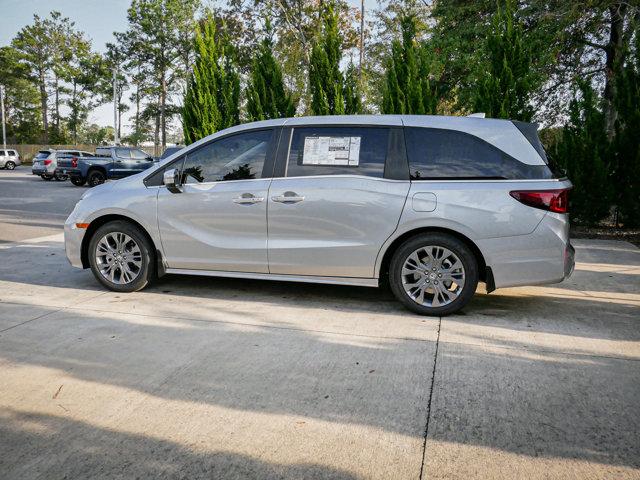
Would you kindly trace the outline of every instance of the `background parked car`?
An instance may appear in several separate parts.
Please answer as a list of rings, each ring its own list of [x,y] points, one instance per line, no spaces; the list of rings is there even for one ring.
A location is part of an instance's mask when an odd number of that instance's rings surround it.
[[[170,146],[165,149],[159,160],[163,160],[186,147],[183,146],[185,145],[177,145],[173,146]]]
[[[0,149],[0,167],[9,170],[13,170],[17,166],[21,164],[20,157],[17,151],[13,149]]]
[[[154,164],[155,160],[148,154],[139,148],[114,146],[115,147],[97,147],[95,156],[83,156],[67,159],[61,159],[59,167],[61,174],[69,175],[73,184],[80,187],[86,183],[91,187],[104,183],[108,179],[114,179],[123,178],[141,172]]]
[[[91,153],[77,150],[62,150],[49,149],[39,151],[37,155],[34,157],[32,167],[32,173],[35,175],[40,175],[43,179],[48,181],[54,178],[59,181],[63,181],[67,179],[68,175],[64,174],[60,171],[56,171],[59,159],[69,158],[73,156],[79,157],[82,154],[93,156]]]

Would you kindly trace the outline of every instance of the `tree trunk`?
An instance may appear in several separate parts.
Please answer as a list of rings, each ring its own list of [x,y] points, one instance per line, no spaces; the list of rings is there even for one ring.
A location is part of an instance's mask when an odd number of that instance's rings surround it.
[[[162,145],[163,151],[166,147],[166,121],[165,112],[167,91],[167,87],[165,73],[163,70],[161,77],[161,98],[160,113],[161,123],[162,141]]]
[[[56,142],[60,142],[60,122],[59,99],[59,79],[56,73],[54,78],[55,92],[55,122]]]
[[[615,124],[618,114],[615,104],[615,99],[617,95],[617,85],[623,65],[624,59],[623,30],[627,4],[620,2],[609,7],[610,23],[610,29],[609,40],[605,50],[606,54],[605,69],[605,85],[603,97],[605,120],[605,128],[609,139],[613,138],[615,131]]]
[[[39,70],[39,86],[41,103],[43,126],[43,143],[47,145],[49,140],[48,133],[48,114],[47,107],[48,100],[47,96],[44,70]]]
[[[74,78],[73,85],[73,89],[72,106],[73,104],[72,113],[72,130],[74,145],[77,145],[77,128],[79,121],[79,115],[77,101],[77,84]]]
[[[155,118],[155,125],[154,146],[154,156],[158,156],[159,137],[160,133],[160,113],[159,109],[156,113]]]

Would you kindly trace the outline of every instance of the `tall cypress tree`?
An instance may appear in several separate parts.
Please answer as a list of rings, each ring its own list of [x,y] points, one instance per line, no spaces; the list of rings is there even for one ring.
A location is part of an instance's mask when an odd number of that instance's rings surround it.
[[[217,40],[215,21],[212,16],[208,15],[197,28],[194,42],[195,62],[187,86],[182,114],[185,143],[190,144],[217,131],[239,123],[239,101],[240,79],[233,58],[231,48],[223,34]]]
[[[597,96],[587,81],[580,81],[570,105],[570,120],[563,128],[562,138],[551,155],[552,162],[565,170],[574,187],[571,193],[571,201],[572,219],[578,223],[594,225],[608,215],[610,211],[612,189],[609,178],[610,148],[606,133],[604,113],[599,109]]]
[[[434,79],[429,79],[433,76],[432,67],[432,60],[429,54],[430,45],[424,42],[420,43],[416,40],[417,32],[417,21],[414,15],[410,14],[400,17],[401,40],[396,39],[392,43],[391,54],[387,64],[385,84],[382,102],[382,112],[389,114],[433,114],[437,112],[438,96],[438,82]]]
[[[490,117],[530,121],[533,115],[533,110],[529,103],[532,93],[536,86],[535,74],[532,68],[533,51],[530,44],[526,42],[523,31],[523,27],[517,18],[515,0],[504,0],[504,8],[500,6],[499,0],[497,10],[493,17],[491,31],[487,39],[487,52],[489,59],[488,69],[479,73],[480,78],[474,103],[474,107],[477,111],[486,113]]]
[[[268,23],[267,28],[267,35],[262,41],[252,62],[252,67],[246,92],[247,98],[247,114],[250,121],[262,120],[275,118],[292,117],[295,113],[295,107],[292,97],[286,90],[284,84],[282,70],[273,55],[273,44],[270,33],[270,27]]]
[[[321,31],[312,48],[309,73],[309,85],[311,93],[311,112],[316,115],[334,115],[358,113],[362,108],[354,72],[352,71],[346,82],[340,68],[342,41],[338,28],[338,18],[333,1],[329,1],[323,6]]]
[[[345,73],[345,77],[343,94],[345,105],[345,114],[351,114],[362,113],[362,104],[359,91],[358,72],[354,64],[350,62]]]
[[[627,63],[624,67],[618,87],[616,102],[618,112],[613,143],[615,153],[613,177],[616,185],[616,195],[615,202],[618,208],[619,219],[625,227],[640,227],[640,143],[637,138],[640,131],[640,28],[636,27],[634,51],[630,52]]]

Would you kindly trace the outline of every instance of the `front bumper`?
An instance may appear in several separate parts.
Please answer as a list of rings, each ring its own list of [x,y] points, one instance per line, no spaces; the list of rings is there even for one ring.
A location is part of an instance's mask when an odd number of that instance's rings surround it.
[[[64,229],[65,252],[68,259],[72,266],[79,268],[84,268],[82,260],[82,242],[87,229],[76,227],[75,209],[65,222]]]

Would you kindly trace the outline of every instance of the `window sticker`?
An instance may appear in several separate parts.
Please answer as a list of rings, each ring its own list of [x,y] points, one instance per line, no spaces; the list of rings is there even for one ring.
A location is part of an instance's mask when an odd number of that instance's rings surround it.
[[[305,138],[304,148],[302,162],[303,165],[320,165],[343,166],[359,166],[359,161],[361,137],[314,136]]]

